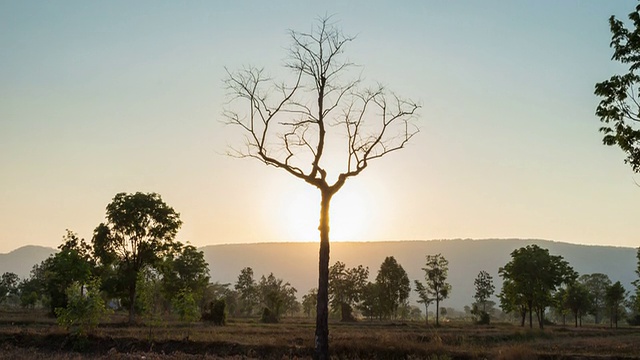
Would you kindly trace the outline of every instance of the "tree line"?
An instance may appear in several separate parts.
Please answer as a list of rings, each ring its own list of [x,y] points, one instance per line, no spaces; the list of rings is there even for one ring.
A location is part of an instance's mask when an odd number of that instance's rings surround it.
[[[0,277],[0,304],[11,298],[25,308],[44,306],[65,327],[86,330],[94,326],[114,308],[128,311],[128,322],[135,322],[137,313],[149,324],[171,313],[188,322],[201,319],[224,325],[227,316],[240,317],[258,317],[264,322],[278,322],[283,315],[314,315],[317,307],[317,289],[312,289],[298,300],[297,291],[291,284],[271,273],[256,279],[252,267],[242,269],[235,284],[212,283],[204,253],[193,246],[175,241],[175,235],[182,224],[177,213],[155,193],[116,194],[106,209],[106,221],[97,226],[89,243],[68,229],[58,252],[33,267],[29,278],[20,280],[16,274],[6,273]],[[577,274],[566,260],[536,245],[529,245],[512,251],[510,261],[497,271],[503,280],[501,292],[497,295],[502,310],[518,318],[521,326],[537,324],[543,329],[549,315],[564,322],[571,316],[576,326],[581,326],[584,315],[593,315],[597,324],[607,315],[611,326],[616,326],[624,316],[630,324],[640,324],[640,280],[634,281],[635,293],[630,296],[619,281],[613,283],[606,274]],[[435,305],[435,324],[440,325],[441,303],[451,296],[452,286],[447,282],[449,263],[442,254],[426,255],[423,280],[410,280],[403,266],[392,256],[385,257],[372,282],[368,268],[360,265],[351,268],[339,260],[329,268],[328,293],[331,313],[342,321],[355,321],[359,318],[385,320],[421,317],[421,309],[408,303],[412,282],[420,304],[425,307],[425,323],[429,323],[429,306]],[[489,324],[495,303],[491,298],[495,292],[492,275],[483,270],[478,273],[474,281],[475,293],[469,311],[478,323]],[[637,274],[640,279],[640,252],[639,248]]]

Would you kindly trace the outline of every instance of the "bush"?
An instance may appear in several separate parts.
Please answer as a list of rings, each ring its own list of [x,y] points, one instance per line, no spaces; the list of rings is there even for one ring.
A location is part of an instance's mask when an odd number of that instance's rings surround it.
[[[628,318],[627,321],[629,325],[634,326],[639,326],[640,324],[640,314],[636,314],[633,316]]]
[[[212,322],[213,324],[222,326],[226,324],[226,303],[225,299],[218,299],[208,303],[205,308],[202,314],[202,320]]]
[[[262,314],[261,318],[261,322],[264,323],[278,323],[278,318],[276,314],[269,309],[270,308],[265,307]]]
[[[483,311],[480,311],[477,319],[475,320],[476,324],[483,325],[489,325],[490,323],[490,316],[487,312]]]
[[[76,282],[69,286],[66,292],[68,299],[67,307],[55,309],[58,324],[68,330],[72,330],[78,335],[83,336],[95,329],[102,318],[106,316],[109,312],[99,291],[100,283],[99,279],[94,279],[89,281],[85,288],[86,292],[82,290],[84,286]]]

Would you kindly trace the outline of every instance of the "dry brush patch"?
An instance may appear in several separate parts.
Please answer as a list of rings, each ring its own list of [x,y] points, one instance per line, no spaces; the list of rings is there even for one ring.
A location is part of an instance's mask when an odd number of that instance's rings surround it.
[[[311,319],[286,319],[280,324],[262,324],[254,319],[236,319],[223,328],[201,323],[190,325],[174,321],[168,321],[156,327],[138,326],[127,326],[116,321],[101,325],[95,333],[84,339],[73,337],[46,318],[30,322],[13,316],[10,320],[0,319],[0,350],[5,357],[20,359],[38,358],[51,359],[103,358],[140,359],[143,355],[147,359],[177,358],[181,359],[254,358],[311,358],[314,345],[314,325]],[[398,323],[361,321],[356,323],[330,323],[331,356],[341,359],[576,359],[625,359],[640,358],[640,330],[631,328],[613,330],[605,328],[587,327],[580,329],[551,326],[543,331],[531,330],[508,324],[485,326],[451,322],[442,327],[426,327],[421,323]]]

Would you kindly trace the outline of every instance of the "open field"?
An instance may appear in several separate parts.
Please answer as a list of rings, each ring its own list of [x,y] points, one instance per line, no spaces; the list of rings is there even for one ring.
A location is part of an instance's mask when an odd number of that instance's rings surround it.
[[[262,324],[254,319],[243,319],[232,321],[226,326],[218,327],[203,323],[187,324],[176,322],[166,322],[150,329],[142,325],[130,327],[122,324],[123,317],[115,316],[110,323],[102,325],[85,340],[71,336],[51,319],[39,313],[2,313],[0,324],[0,358],[25,359],[82,359],[87,358],[110,359],[177,359],[264,358],[276,359],[291,358],[311,358],[313,350],[314,322],[310,319],[286,319],[279,324]],[[640,329],[630,328],[611,329],[603,327],[587,327],[581,328],[550,326],[543,331],[525,329],[509,324],[482,326],[452,322],[438,328],[428,327],[416,322],[362,322],[348,324],[333,322],[329,325],[332,357],[342,359],[640,359]]]

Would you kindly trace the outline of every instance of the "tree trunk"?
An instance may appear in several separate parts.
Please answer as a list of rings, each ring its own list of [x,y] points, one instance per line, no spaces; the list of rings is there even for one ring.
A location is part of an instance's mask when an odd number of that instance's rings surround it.
[[[529,317],[529,323],[531,329],[532,327],[533,311],[532,304],[530,301],[528,305]]]
[[[436,326],[439,326],[439,301],[437,295],[436,298]]]
[[[129,318],[128,323],[131,325],[135,323],[135,308],[136,288],[135,283],[132,285],[130,285],[129,290]]]
[[[327,190],[321,190],[321,204],[319,228],[320,236],[319,263],[319,276],[317,300],[317,310],[315,340],[315,351],[314,358],[318,360],[329,360],[329,349],[328,338],[329,334],[328,323],[328,289],[329,267],[330,244],[329,243],[329,211],[331,195]]]
[[[575,326],[577,329],[578,325],[578,313],[576,312],[574,314],[575,322]]]
[[[425,305],[425,317],[426,321],[425,325],[428,326],[428,305]]]

